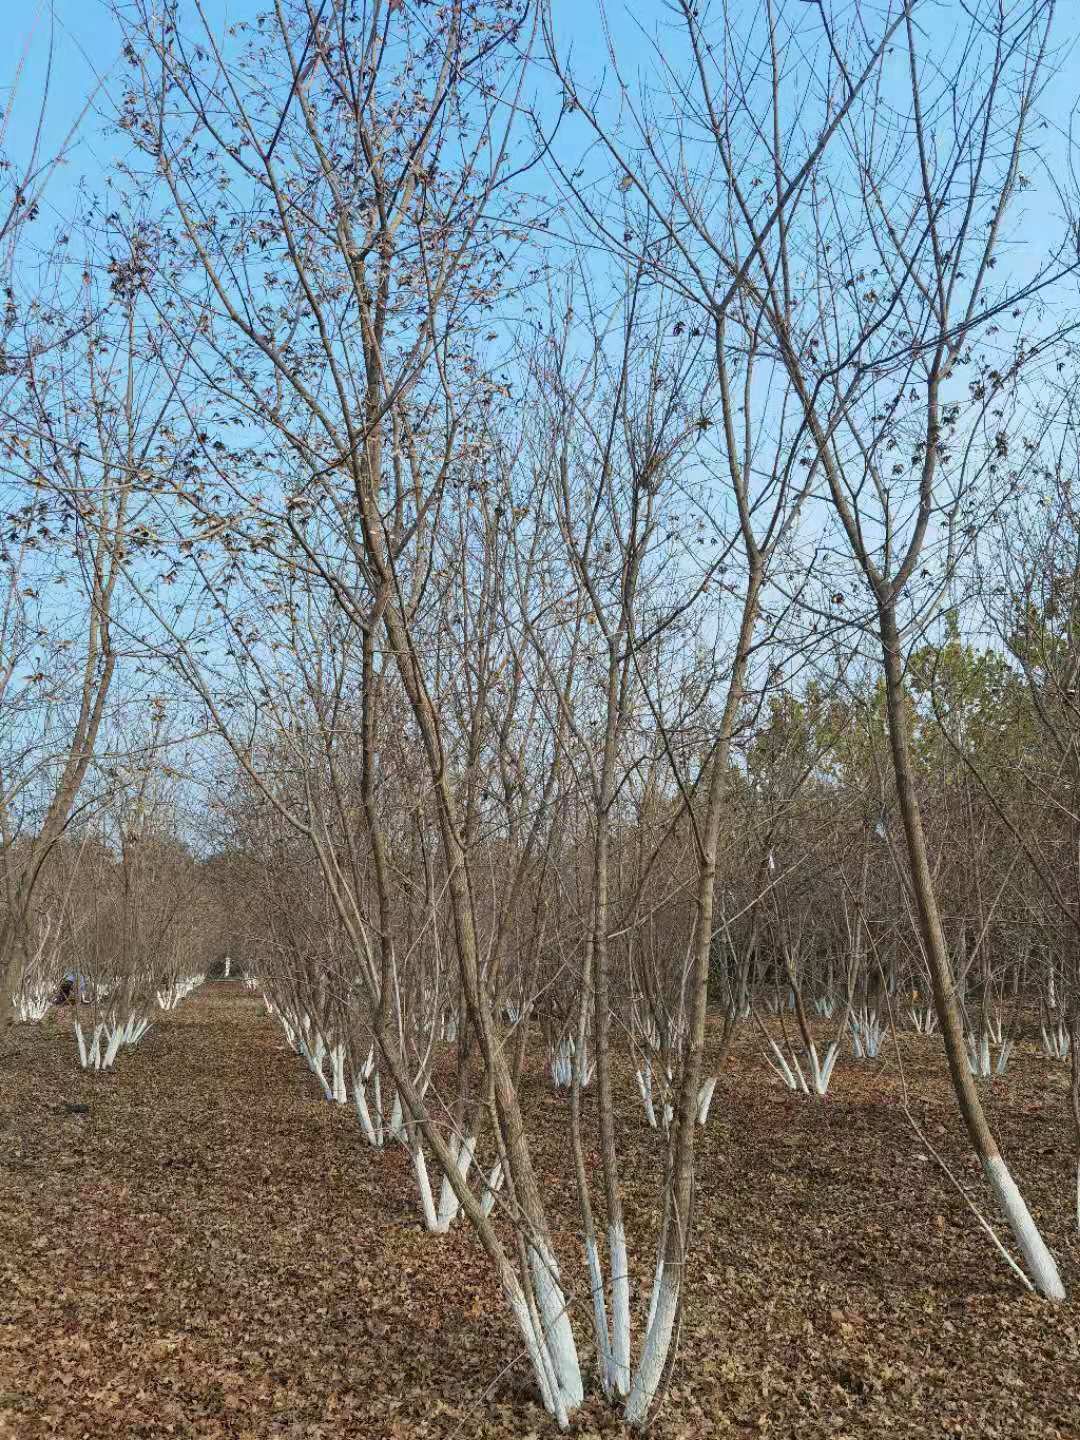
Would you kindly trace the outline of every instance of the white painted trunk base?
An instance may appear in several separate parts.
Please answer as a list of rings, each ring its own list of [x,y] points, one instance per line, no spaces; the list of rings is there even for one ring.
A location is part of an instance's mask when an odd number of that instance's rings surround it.
[[[1063,1062],[1068,1060],[1071,1052],[1071,1039],[1068,1029],[1060,1019],[1041,1026],[1041,1042],[1044,1055],[1049,1059]]]
[[[653,1082],[652,1067],[650,1061],[645,1061],[641,1069],[636,1072],[638,1085],[645,1110],[648,1125],[653,1129],[657,1129],[658,1125],[653,1096]]]
[[[31,1023],[40,1022],[49,1010],[55,985],[42,979],[24,980],[16,1001],[16,1011],[19,1021],[23,1023]]]
[[[411,1157],[420,1195],[421,1207],[426,1229],[432,1233],[445,1233],[449,1225],[436,1210],[425,1158],[422,1148],[418,1144],[411,1148]]]
[[[504,1181],[504,1173],[502,1161],[498,1160],[492,1168],[487,1179],[480,1203],[481,1211],[485,1217],[491,1214],[498,1194],[502,1189]]]
[[[610,1397],[615,1391],[615,1379],[606,1304],[605,1285],[595,1234],[586,1238],[586,1256],[593,1310],[594,1335],[596,1340],[601,1381],[605,1394]]]
[[[557,1088],[570,1088],[573,1078],[573,1061],[575,1046],[572,1038],[566,1037],[553,1049],[550,1055],[550,1070],[553,1082]]]
[[[977,1078],[987,1079],[1002,1075],[1006,1072],[1013,1049],[1014,1043],[1010,1038],[998,1043],[1000,1047],[995,1058],[991,1046],[992,1036],[985,1030],[978,1036],[970,1033],[966,1038],[968,1061],[972,1074]]]
[[[205,973],[175,977],[164,986],[156,990],[156,1000],[159,1008],[167,1012],[176,1008],[182,1000],[204,983]]]
[[[852,1014],[849,1021],[853,1052],[856,1059],[874,1060],[878,1058],[885,1033],[885,1029],[876,1010],[863,1006]]]
[[[1026,1272],[1039,1294],[1052,1301],[1064,1301],[1065,1290],[1055,1261],[1044,1241],[1002,1157],[995,1157],[984,1163],[986,1177],[1010,1226],[1025,1263]]]
[[[337,1104],[348,1104],[348,1092],[345,1079],[345,1069],[346,1051],[344,1043],[338,1042],[330,1049],[332,1098]]]
[[[928,1005],[923,1007],[911,1007],[908,1011],[909,1017],[916,1032],[926,1037],[936,1033],[938,1024],[936,1012],[932,1006]]]
[[[626,1241],[623,1226],[609,1227],[608,1240],[611,1274],[612,1315],[611,1320],[611,1368],[613,1391],[620,1396],[626,1395],[630,1387],[630,1346],[631,1336],[630,1313],[630,1289]]]
[[[797,1055],[792,1051],[786,1056],[777,1042],[770,1037],[768,1041],[771,1053],[766,1052],[766,1060],[788,1089],[800,1093],[824,1098],[828,1090],[840,1050],[840,1040],[830,1043],[823,1060],[819,1055],[816,1046],[812,1041],[804,1054],[807,1070],[805,1074]]]
[[[569,1415],[564,1397],[553,1371],[550,1357],[541,1336],[539,1324],[534,1318],[521,1287],[516,1278],[508,1277],[504,1284],[504,1290],[523,1338],[544,1407],[555,1419],[560,1431],[569,1428]]]
[[[97,1071],[106,1070],[112,1067],[122,1047],[135,1048],[151,1028],[149,1021],[132,1011],[124,1021],[100,1022],[94,1027],[89,1044],[78,1018],[75,1023],[75,1032],[81,1068]]]
[[[557,1264],[553,1255],[545,1248],[529,1245],[528,1252],[531,1274],[542,1326],[544,1342],[556,1388],[567,1413],[576,1409],[583,1400],[583,1386],[575,1342]]]
[[[460,1202],[447,1173],[443,1179],[440,1195],[438,1214],[441,1230],[447,1230],[459,1213]],[[473,1163],[476,1140],[476,1136],[470,1136],[460,1143],[455,1138],[451,1143],[450,1149],[462,1182],[467,1183],[469,1172]]]
[[[678,1305],[679,1291],[677,1280],[660,1259],[650,1301],[650,1312],[645,1342],[624,1410],[624,1417],[629,1423],[639,1425],[645,1422],[656,1395],[670,1348]]]

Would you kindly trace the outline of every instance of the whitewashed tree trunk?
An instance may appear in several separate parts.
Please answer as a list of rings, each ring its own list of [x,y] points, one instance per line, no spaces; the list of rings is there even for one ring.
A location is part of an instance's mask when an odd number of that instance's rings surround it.
[[[876,1010],[863,1005],[850,1016],[850,1027],[853,1052],[856,1059],[878,1059],[885,1033],[885,1029]]]
[[[1011,1228],[1024,1259],[1027,1272],[1040,1294],[1055,1301],[1064,1301],[1065,1292],[1057,1267],[1003,1158],[999,1155],[985,1161],[983,1167],[990,1186]]]
[[[21,1023],[40,1022],[48,1011],[55,986],[39,977],[25,979],[16,1001],[16,1014]]]
[[[651,1060],[646,1059],[637,1073],[637,1082],[644,1106],[647,1120],[650,1127],[654,1129],[659,1128],[653,1100],[653,1076]]]
[[[969,1034],[966,1038],[969,1065],[973,1074],[978,1078],[988,1079],[1005,1074],[1015,1043],[1009,1038],[1001,1043],[996,1057],[992,1054],[990,1034],[984,1029],[979,1035]]]
[[[553,1360],[543,1335],[541,1323],[533,1313],[520,1284],[511,1271],[504,1276],[504,1292],[524,1340],[532,1369],[539,1385],[543,1406],[554,1418],[560,1430],[569,1429],[569,1413],[565,1392],[553,1365]]]
[[[916,1032],[924,1036],[930,1036],[937,1032],[938,1025],[937,1016],[932,1004],[920,1007],[911,1007],[908,1012],[909,1017]]]
[[[625,1396],[630,1388],[630,1291],[627,1250],[623,1226],[609,1226],[608,1235],[609,1259],[611,1275],[611,1372],[614,1394]]]
[[[413,1167],[420,1195],[421,1207],[426,1229],[432,1233],[444,1233],[449,1227],[449,1222],[444,1220],[436,1211],[435,1205],[424,1153],[419,1141],[415,1141],[410,1150]]]
[[[503,1161],[497,1160],[487,1178],[480,1203],[481,1212],[485,1218],[490,1215],[494,1207],[497,1196],[503,1187],[504,1179]]]
[[[402,1143],[406,1143],[407,1139],[404,1123],[402,1104],[399,1092],[395,1089],[389,1125],[389,1130],[392,1137]]]
[[[624,1411],[624,1417],[630,1424],[641,1425],[646,1420],[656,1395],[670,1348],[678,1308],[679,1282],[677,1273],[663,1259],[665,1237],[662,1235],[657,1266],[650,1298],[649,1314],[644,1343]]]
[[[330,1054],[332,1078],[332,1097],[335,1102],[343,1105],[348,1103],[348,1091],[345,1078],[346,1047],[344,1043],[339,1041],[331,1049]]]
[[[569,1088],[573,1079],[573,1061],[575,1049],[573,1037],[566,1036],[561,1040],[551,1053],[550,1060],[550,1069],[553,1082],[557,1088]]]
[[[824,1098],[827,1093],[834,1069],[840,1050],[840,1040],[831,1042],[822,1060],[813,1041],[806,1046],[803,1058],[808,1069],[805,1073],[797,1055],[792,1051],[786,1057],[776,1041],[769,1037],[769,1044],[772,1054],[766,1054],[766,1058],[771,1067],[789,1089],[796,1092]]]
[[[101,1068],[101,1044],[106,1032],[105,1024],[100,1022],[95,1025],[88,1045],[80,1021],[76,1018],[75,1029],[81,1068],[97,1071]]]
[[[438,1214],[441,1229],[447,1230],[458,1214],[460,1203],[448,1174],[444,1174],[440,1195]],[[451,1153],[463,1183],[467,1183],[470,1170],[473,1163],[476,1141],[476,1136],[469,1136],[461,1143],[455,1137],[451,1143]]]
[[[717,1082],[718,1076],[711,1076],[705,1080],[699,1090],[697,1110],[697,1123],[703,1127],[707,1122]]]
[[[358,1072],[354,1075],[353,1086],[354,1101],[363,1134],[374,1148],[383,1148],[385,1132],[381,1103],[381,1087],[378,1073],[375,1068],[374,1048],[372,1047]],[[372,1104],[369,1108],[367,1094],[367,1084],[372,1081]]]
[[[1062,1020],[1044,1022],[1041,1027],[1041,1043],[1043,1052],[1046,1058],[1063,1062],[1069,1060],[1071,1048],[1071,1041],[1068,1029]]]
[[[324,1072],[324,1065],[327,1052],[325,1041],[317,1029],[311,1025],[306,1015],[302,1021],[302,1030],[311,1036],[310,1040],[300,1039],[300,1052],[304,1057],[323,1090],[324,1096],[328,1101],[333,1100],[333,1089]]]
[[[789,1061],[776,1041],[767,1036],[771,1054],[766,1052],[765,1058],[772,1069],[777,1074],[788,1089],[805,1094],[810,1093],[808,1084],[796,1056],[792,1053]]]
[[[155,992],[158,1007],[169,1012],[205,981],[205,972],[183,976],[175,976]],[[274,1013],[268,1000],[266,1001],[268,1012]]]
[[[546,1349],[562,1410],[568,1414],[581,1405],[584,1395],[583,1384],[565,1296],[556,1259],[547,1247],[529,1243],[527,1247],[531,1275]]]

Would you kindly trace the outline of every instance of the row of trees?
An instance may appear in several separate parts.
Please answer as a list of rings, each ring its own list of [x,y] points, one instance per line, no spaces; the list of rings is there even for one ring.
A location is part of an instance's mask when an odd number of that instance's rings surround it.
[[[696,1136],[717,1086],[709,1000],[726,1034],[753,1020],[784,1083],[824,1095],[837,1053],[815,1016],[873,1055],[897,1006],[941,1037],[962,1118],[1031,1287],[1060,1300],[1060,1275],[992,1135],[975,1080],[996,1067],[1021,1015],[1075,1061],[1080,998],[1076,642],[1075,220],[1040,108],[1058,62],[1054,3],[768,4],[665,11],[654,63],[641,74],[616,35],[600,85],[581,80],[557,15],[507,1],[281,0],[223,33],[202,9],[131,1],[115,8],[126,68],[114,91],[110,198],[79,200],[55,235],[35,202],[41,158],[10,167],[2,427],[8,596],[2,627],[3,1002],[11,1016],[61,912],[43,899],[75,851],[123,876],[147,862],[108,933],[110,956],[155,946],[153,876],[197,874],[187,955],[221,924],[189,847],[227,845],[231,917],[270,1003],[335,1100],[353,1094],[367,1138],[408,1144],[430,1229],[465,1214],[497,1272],[546,1408],[565,1426],[585,1393],[579,1341],[517,1083],[534,1037],[568,1095],[568,1118],[598,1386],[632,1423],[646,1419],[666,1369],[692,1253]],[[656,1128],[660,1229],[646,1314],[632,1305],[613,1057],[628,1042]],[[163,785],[200,818],[152,832],[147,817]],[[600,1172],[586,1163],[581,1096],[595,1086]],[[125,814],[100,859],[85,838],[118,803]],[[1039,188],[1040,243],[1025,245],[1024,195]]]

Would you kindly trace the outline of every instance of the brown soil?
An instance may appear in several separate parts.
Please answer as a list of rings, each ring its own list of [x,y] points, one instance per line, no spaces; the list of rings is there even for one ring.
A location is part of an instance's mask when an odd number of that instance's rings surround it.
[[[408,1161],[398,1146],[379,1154],[364,1145],[353,1109],[328,1105],[257,1000],[229,984],[190,997],[105,1077],[78,1071],[68,1011],[19,1029],[0,1066],[0,1437],[343,1439],[347,1437],[549,1437],[556,1432],[537,1404],[489,1269],[467,1227],[433,1238],[420,1229]],[[723,1076],[701,1144],[694,1257],[686,1311],[667,1394],[650,1431],[657,1437],[939,1437],[944,1440],[1080,1437],[1080,1300],[1053,1309],[1022,1292],[905,1117],[896,1053],[879,1066],[841,1062],[826,1103],[799,1100],[779,1088],[747,1033]],[[1080,1295],[1080,1245],[1072,1228],[1073,1168],[1065,1106],[1066,1072],[1026,1047],[989,1091],[993,1121],[1072,1292]],[[939,1041],[903,1037],[903,1070],[915,1118],[958,1179],[983,1199],[954,1116]],[[630,1074],[622,1074],[621,1144],[641,1182],[627,1187],[627,1227],[633,1255],[638,1334],[655,1232],[657,1138],[647,1130]],[[571,1282],[578,1286],[563,1098],[537,1072],[526,1077],[526,1100]],[[578,1435],[614,1434],[620,1427],[595,1398],[578,1417]]]

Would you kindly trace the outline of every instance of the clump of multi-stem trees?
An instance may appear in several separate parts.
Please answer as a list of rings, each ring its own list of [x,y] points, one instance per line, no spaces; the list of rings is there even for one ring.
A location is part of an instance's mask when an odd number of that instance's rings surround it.
[[[221,33],[200,11],[133,0],[116,10],[126,69],[111,95],[116,162],[108,206],[82,197],[55,234],[39,203],[57,154],[13,154],[2,175],[4,599],[0,620],[0,1006],[4,1025],[40,1020],[59,981],[73,976],[79,1062],[105,1068],[230,952],[329,1101],[352,1106],[368,1143],[407,1147],[426,1229],[472,1225],[492,1265],[544,1405],[563,1427],[583,1399],[588,1346],[595,1386],[633,1423],[654,1406],[693,1269],[696,1134],[724,1099],[724,1064],[739,1029],[758,1040],[761,1080],[819,1102],[844,1082],[836,1062],[880,1063],[901,1028],[939,1049],[987,1189],[973,1202],[1021,1281],[1051,1301],[1064,1294],[1056,1265],[989,1127],[984,1088],[1035,1058],[1070,1067],[1080,1223],[1080,485],[1074,354],[1076,231],[1041,119],[1057,79],[1054,5],[957,4],[672,6],[649,75],[631,75],[614,29],[602,84],[577,73],[560,17],[542,5],[288,0]],[[531,1066],[563,1093],[587,1294],[566,1282],[519,1082]],[[615,1065],[636,1076],[641,1124],[654,1130],[658,1236],[627,1233]],[[1039,194],[1038,245],[1024,206]]]

